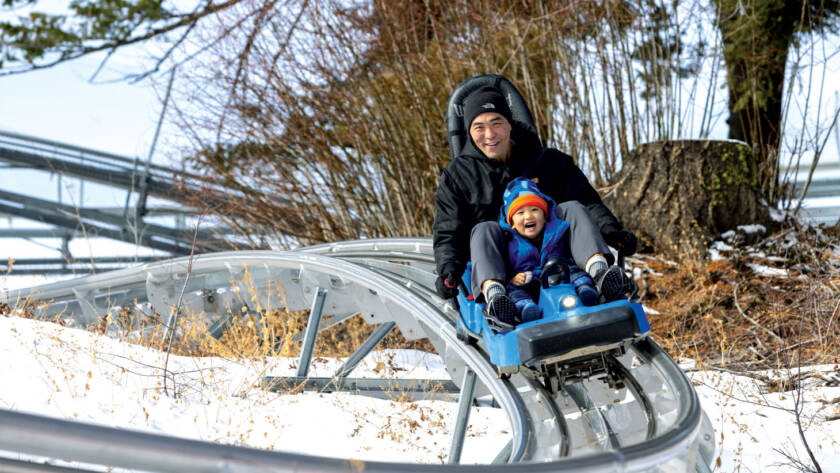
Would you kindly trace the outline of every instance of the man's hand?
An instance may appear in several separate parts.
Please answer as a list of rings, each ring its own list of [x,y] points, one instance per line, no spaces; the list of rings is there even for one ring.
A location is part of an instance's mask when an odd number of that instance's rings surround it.
[[[450,299],[456,297],[458,294],[458,284],[460,280],[460,273],[452,266],[446,265],[436,281],[436,288],[438,295],[444,299]]]
[[[529,270],[529,272],[525,272],[517,273],[509,282],[514,285],[519,286],[529,283],[532,279],[532,274]]]
[[[604,237],[607,244],[617,249],[619,254],[623,256],[631,256],[636,253],[638,242],[636,236],[631,232],[623,230],[610,230],[604,233]]]

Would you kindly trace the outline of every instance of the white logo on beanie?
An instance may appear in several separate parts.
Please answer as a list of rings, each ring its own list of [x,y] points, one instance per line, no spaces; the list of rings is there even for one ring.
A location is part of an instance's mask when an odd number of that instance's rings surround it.
[[[481,106],[481,107],[485,109],[495,109],[495,105],[492,103],[486,103]]]

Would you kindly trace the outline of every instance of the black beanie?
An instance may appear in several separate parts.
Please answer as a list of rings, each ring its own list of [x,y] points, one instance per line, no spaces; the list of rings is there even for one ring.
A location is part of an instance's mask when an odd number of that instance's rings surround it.
[[[463,108],[465,129],[469,130],[472,122],[476,117],[482,113],[489,112],[495,112],[500,114],[504,117],[512,124],[512,113],[505,98],[497,89],[490,86],[483,86],[471,94],[465,99]]]

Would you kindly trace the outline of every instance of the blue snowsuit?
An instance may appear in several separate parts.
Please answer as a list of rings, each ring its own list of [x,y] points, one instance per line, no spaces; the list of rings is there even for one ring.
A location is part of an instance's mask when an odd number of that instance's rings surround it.
[[[546,261],[555,256],[568,257],[568,251],[564,238],[569,228],[569,223],[558,218],[555,211],[556,204],[552,199],[540,191],[535,183],[528,179],[519,177],[509,183],[503,195],[503,203],[500,214],[499,223],[503,231],[509,232],[511,238],[507,244],[507,255],[514,274],[531,271],[532,277],[531,281],[520,287],[507,282],[508,296],[514,301],[520,312],[527,303],[532,302],[538,293],[541,270]],[[535,194],[547,202],[548,210],[541,240],[538,247],[528,239],[520,235],[507,221],[508,210],[515,199],[523,194]]]

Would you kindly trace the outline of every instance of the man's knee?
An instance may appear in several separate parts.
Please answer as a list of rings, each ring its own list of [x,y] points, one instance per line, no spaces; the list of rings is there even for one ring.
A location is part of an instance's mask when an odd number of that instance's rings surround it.
[[[588,209],[584,205],[577,201],[568,201],[566,202],[558,203],[556,207],[556,213],[559,219],[568,221],[574,219],[584,218],[591,219]]]
[[[486,221],[475,225],[471,231],[470,241],[501,241],[502,237],[502,232],[501,228],[497,222],[490,221]]]
[[[503,259],[504,239],[501,227],[495,222],[489,221],[477,224],[472,230],[470,241],[470,257],[472,264],[472,289],[474,294],[479,294],[483,292],[485,283],[489,280],[498,281],[504,281],[506,274],[505,260]]]
[[[475,225],[471,231],[471,235],[475,235],[479,233],[483,234],[486,233],[492,234],[497,233],[501,234],[501,227],[497,222],[493,221],[485,221],[479,223]]]

